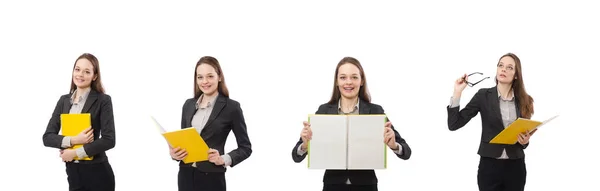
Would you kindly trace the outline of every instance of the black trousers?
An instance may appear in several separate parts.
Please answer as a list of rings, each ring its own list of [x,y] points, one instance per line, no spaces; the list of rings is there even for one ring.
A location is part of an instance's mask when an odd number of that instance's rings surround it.
[[[71,191],[115,191],[115,178],[114,173],[111,166],[108,162],[99,163],[95,164],[83,164],[68,162],[66,165],[66,172],[68,177],[69,189]]]
[[[324,184],[323,189],[323,191],[378,191],[378,189],[377,184],[371,185],[355,185],[349,184],[351,185],[345,184]]]
[[[208,173],[199,171],[197,168],[185,167],[180,166],[178,174],[178,190],[181,191],[226,191],[226,187],[225,174],[224,172],[212,172]]]
[[[525,186],[526,180],[526,166],[523,158],[519,159],[498,159],[486,157],[481,157],[478,169],[478,175],[477,175],[479,190],[482,191],[523,191]]]

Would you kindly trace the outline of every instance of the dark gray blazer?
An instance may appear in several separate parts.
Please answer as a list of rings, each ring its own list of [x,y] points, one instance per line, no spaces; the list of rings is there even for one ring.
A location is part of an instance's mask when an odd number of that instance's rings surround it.
[[[91,117],[91,122],[94,135],[94,141],[83,146],[85,151],[88,156],[93,156],[95,159],[88,161],[79,161],[80,164],[88,164],[99,163],[108,161],[108,158],[105,152],[115,146],[116,137],[115,136],[115,129],[112,104],[111,97],[106,94],[100,93],[94,90],[90,90],[90,92],[82,110],[81,113],[90,113]],[[60,114],[68,114],[71,108],[70,97],[71,99],[72,94],[67,94],[60,97],[55,108],[46,130],[43,136],[43,142],[46,147],[49,147],[61,149],[62,140],[64,136],[58,134],[61,127]]]

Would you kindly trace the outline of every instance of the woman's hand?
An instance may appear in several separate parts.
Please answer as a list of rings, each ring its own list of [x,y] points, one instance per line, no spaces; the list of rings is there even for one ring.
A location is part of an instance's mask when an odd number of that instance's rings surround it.
[[[183,160],[187,155],[188,154],[186,150],[184,149],[178,148],[180,147],[174,148],[169,145],[170,153],[170,155],[173,159],[178,160]]]
[[[456,98],[460,97],[460,96],[467,85],[466,80],[467,82],[468,77],[465,73],[464,75],[457,79],[454,84],[454,97]]]
[[[77,136],[71,137],[71,145],[87,144],[88,143],[92,142],[94,138],[93,129],[90,127],[89,127],[83,131],[79,134]]]
[[[393,150],[397,150],[398,145],[396,144],[395,135],[394,131],[391,128],[392,123],[388,121],[388,122],[385,123],[384,128],[385,128],[384,133],[384,143],[388,145],[387,146]]]
[[[61,153],[60,156],[63,162],[71,162],[76,157],[76,153],[74,149],[68,149],[64,150],[61,150],[60,153]]]
[[[215,164],[216,165],[223,165],[225,164],[224,160],[219,153],[218,150],[213,149],[209,149],[208,153],[208,157],[209,161]]]
[[[301,138],[303,142],[301,146],[301,149],[304,151],[306,151],[308,146],[308,141],[312,139],[312,131],[310,126],[312,125],[306,121],[303,122],[304,127],[301,132]]]
[[[518,135],[518,142],[522,145],[528,144],[529,142],[530,137],[538,130],[536,129],[535,129],[531,131],[527,131],[527,133],[522,133]]]

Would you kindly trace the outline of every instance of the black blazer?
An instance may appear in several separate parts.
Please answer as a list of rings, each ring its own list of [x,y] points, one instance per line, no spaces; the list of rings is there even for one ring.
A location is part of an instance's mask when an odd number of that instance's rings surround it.
[[[115,146],[115,129],[112,104],[111,97],[106,94],[100,93],[94,90],[90,90],[88,96],[81,113],[90,113],[91,117],[91,122],[94,135],[94,141],[83,146],[85,151],[88,156],[94,156],[93,160],[88,161],[82,160],[78,162],[81,164],[88,164],[99,163],[109,161],[105,152]],[[67,94],[60,97],[58,101],[43,137],[43,142],[46,147],[49,147],[61,149],[62,140],[64,136],[58,134],[61,127],[60,114],[68,114],[71,107],[70,99],[73,94]]]
[[[469,122],[474,117],[479,113],[481,113],[482,126],[482,131],[480,145],[478,150],[478,154],[483,157],[497,158],[501,156],[503,149],[506,149],[506,153],[510,159],[523,158],[525,153],[523,151],[529,144],[523,145],[517,143],[513,145],[495,144],[488,143],[504,129],[499,103],[499,97],[497,88],[496,86],[491,88],[483,88],[478,91],[467,105],[463,109],[459,111],[459,107],[451,108],[447,105],[448,117],[448,126],[449,130],[454,131],[461,128]],[[517,96],[515,98],[517,117],[521,117]]]
[[[322,181],[326,184],[345,184],[348,178],[353,185],[368,185],[377,184],[378,181],[374,170],[326,170]],[[383,109],[380,105],[369,103],[363,100],[360,100],[359,105],[359,114],[385,114]],[[402,155],[397,155],[400,159],[408,160],[411,155],[411,149],[407,143],[394,128],[392,124],[392,128],[395,134],[395,139],[402,147]],[[338,114],[338,104],[322,104],[317,110],[316,114]],[[296,155],[298,148],[303,142],[301,138],[300,139],[292,150],[292,159],[297,163],[301,162],[306,157],[307,153],[301,156]]]
[[[232,130],[235,136],[238,148],[228,153],[232,160],[230,167],[233,167],[248,158],[252,152],[251,146],[242,110],[238,102],[229,98],[219,94],[213,106],[214,106],[211,114],[205,126],[200,133],[201,136],[209,147],[218,150],[221,155],[225,153],[224,151],[225,143],[230,132]],[[191,123],[192,119],[196,112],[196,102],[199,100],[195,98],[190,98],[183,104],[182,112],[181,129],[192,127]],[[196,162],[196,168],[203,172],[225,172],[226,168],[222,166],[218,166],[208,161]],[[183,166],[192,167],[191,164],[184,164],[182,160],[178,165]]]

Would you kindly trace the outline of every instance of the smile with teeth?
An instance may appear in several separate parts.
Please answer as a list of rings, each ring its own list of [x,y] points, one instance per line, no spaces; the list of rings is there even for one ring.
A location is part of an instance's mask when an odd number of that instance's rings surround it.
[[[350,91],[354,90],[354,87],[344,87],[345,92],[346,91]]]

